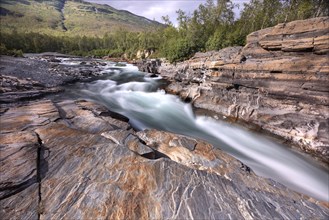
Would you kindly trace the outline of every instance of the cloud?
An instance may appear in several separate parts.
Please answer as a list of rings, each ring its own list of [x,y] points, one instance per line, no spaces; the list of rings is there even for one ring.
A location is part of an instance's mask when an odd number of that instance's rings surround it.
[[[126,10],[138,15],[145,17],[149,19],[154,19],[162,23],[162,16],[168,15],[173,23],[177,24],[176,18],[177,18],[176,12],[179,8],[188,13],[192,13],[196,9],[197,9],[199,5],[205,3],[207,0],[137,0],[139,1],[133,0],[85,0],[87,1],[102,4],[107,4],[117,9]],[[239,3],[241,6],[244,2],[248,2],[251,0],[233,0],[234,3]],[[235,9],[235,13],[238,14],[242,7],[239,9]]]
[[[141,0],[137,1],[121,0],[120,1],[116,0],[88,0],[86,1],[102,4],[107,4],[117,9],[126,10],[138,15],[151,19],[154,19],[162,23],[162,16],[168,15],[173,23],[176,23],[176,16],[177,18],[176,12],[179,8],[187,12],[193,12],[200,4],[205,2],[207,0],[161,0],[163,1],[157,0],[156,1],[150,0]]]

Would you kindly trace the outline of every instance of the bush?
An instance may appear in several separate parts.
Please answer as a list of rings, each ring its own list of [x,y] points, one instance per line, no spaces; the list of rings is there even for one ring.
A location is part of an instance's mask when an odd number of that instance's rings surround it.
[[[1,55],[5,55],[17,57],[23,57],[23,52],[24,51],[15,49],[9,50],[8,50],[4,44],[0,44],[0,53]]]
[[[107,55],[110,57],[121,57],[124,53],[125,52],[120,49],[113,49],[115,50],[110,50]]]
[[[171,39],[166,45],[164,49],[164,53],[165,57],[170,61],[168,62],[175,62],[184,60],[190,58],[191,54],[192,56],[193,51],[187,39],[182,38],[177,40],[175,39]]]
[[[96,49],[89,52],[90,57],[91,56],[98,57],[96,58],[101,58],[108,55],[109,54],[109,50],[105,49]]]
[[[0,54],[3,55],[7,55],[8,51],[5,45],[1,43],[0,46]]]

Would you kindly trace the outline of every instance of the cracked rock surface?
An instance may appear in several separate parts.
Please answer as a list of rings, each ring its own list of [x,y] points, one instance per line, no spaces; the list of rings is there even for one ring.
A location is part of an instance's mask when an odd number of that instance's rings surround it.
[[[3,219],[275,219],[327,219],[329,215],[328,205],[290,190],[277,182],[257,176],[238,161],[225,153],[200,140],[155,130],[150,130],[135,132],[124,117],[113,118],[104,107],[85,101],[74,101],[68,100],[55,103],[49,100],[41,100],[1,111],[0,150],[0,214]]]

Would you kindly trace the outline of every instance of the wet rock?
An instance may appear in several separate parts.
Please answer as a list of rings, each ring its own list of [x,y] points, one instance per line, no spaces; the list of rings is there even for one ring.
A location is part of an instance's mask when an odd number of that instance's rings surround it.
[[[121,123],[126,123],[113,118],[109,120],[110,116],[103,116],[105,111],[104,107],[85,101],[64,101],[57,103],[45,100],[19,107],[7,109],[0,117],[1,123],[0,136],[1,144],[0,213],[3,219],[16,219],[20,218],[33,219],[65,218],[70,219],[129,219],[133,218],[144,219],[183,219],[188,218],[203,219],[284,218],[290,219],[299,218],[309,219],[315,216],[321,219],[329,218],[329,210],[312,199],[294,192],[271,180],[258,177],[253,173],[241,170],[241,163],[223,152],[202,141],[179,135],[152,130],[135,133],[132,129],[128,131]],[[92,120],[102,129],[95,130]],[[120,123],[115,127],[115,122]]]

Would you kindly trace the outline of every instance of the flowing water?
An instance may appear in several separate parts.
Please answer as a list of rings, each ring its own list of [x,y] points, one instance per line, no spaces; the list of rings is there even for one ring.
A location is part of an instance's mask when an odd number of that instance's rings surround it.
[[[241,161],[252,169],[256,174],[273,179],[295,190],[311,196],[323,201],[329,201],[328,197],[329,193],[328,187],[329,183],[329,176],[327,171],[319,167],[309,160],[292,151],[257,134],[255,134],[237,126],[213,119],[209,117],[199,116],[195,116],[191,105],[183,102],[177,96],[166,94],[158,88],[162,85],[162,81],[160,77],[156,78],[147,77],[146,73],[139,72],[137,68],[131,65],[124,67],[119,67],[109,64],[103,72],[106,76],[105,78],[89,83],[80,84],[78,92],[80,96],[104,105],[110,110],[124,115],[130,119],[130,123],[136,128],[141,130],[149,128],[153,128],[202,139],[223,150]]]

